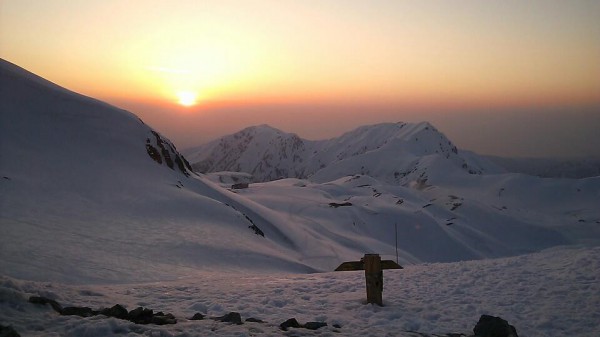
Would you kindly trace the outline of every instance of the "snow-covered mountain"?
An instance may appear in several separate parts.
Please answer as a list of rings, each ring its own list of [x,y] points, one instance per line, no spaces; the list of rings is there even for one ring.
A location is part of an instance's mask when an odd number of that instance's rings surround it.
[[[358,174],[365,174],[393,184],[404,184],[413,180],[415,175],[425,174],[425,167],[439,161],[440,165],[460,169],[469,174],[494,173],[503,170],[490,162],[471,153],[460,151],[440,132],[427,122],[417,123],[387,123],[360,127],[333,139],[318,141],[311,141],[303,139],[294,134],[284,132],[265,125],[250,127],[206,144],[186,151],[194,169],[203,173],[225,171],[246,172],[251,174],[258,183],[283,178],[309,178],[314,181],[326,182],[344,176]]]
[[[457,150],[445,137],[428,123],[365,126],[332,140],[309,142],[266,126],[251,128],[213,144],[210,153],[226,152],[212,163],[229,167],[239,160],[239,169],[264,174],[264,179],[293,174],[310,180],[292,178],[257,184],[241,190],[228,190],[232,182],[247,179],[245,174],[224,172],[203,176],[192,174],[173,144],[131,113],[63,89],[3,60],[1,64],[0,201],[0,269],[12,277],[43,280],[48,279],[76,282],[105,281],[114,282],[171,279],[207,270],[237,270],[302,272],[331,270],[341,262],[373,251],[388,257],[395,256],[395,226],[401,263],[453,261],[515,255],[564,244],[598,243],[600,179],[554,180],[504,173],[476,155]]]
[[[191,173],[185,160],[170,141],[148,126],[133,114],[88,97],[71,92],[24,70],[2,59],[0,66],[0,227],[0,270],[13,276],[32,279],[51,279],[75,282],[92,280],[103,281],[153,280],[178,277],[194,270],[219,265],[223,268],[239,268],[236,256],[241,252],[248,252],[243,262],[252,269],[270,269],[294,271],[309,271],[314,269],[302,264],[285,252],[287,239],[278,229],[263,221],[260,228],[245,216],[253,214],[220,192]],[[254,221],[260,221],[260,216],[253,216]],[[267,238],[256,234],[262,232]]]
[[[305,160],[313,151],[315,144],[300,138],[294,134],[286,133],[266,125],[260,125],[247,128],[236,133],[219,139],[208,144],[186,151],[191,161],[195,163],[195,170],[204,173],[208,172],[225,171],[248,172],[259,178],[261,182],[287,177],[305,178],[307,176]]]
[[[295,315],[302,321],[326,321],[332,324],[315,333],[376,336],[392,333],[402,336],[438,335],[453,331],[468,333],[481,314],[497,314],[507,318],[528,336],[546,336],[558,329],[568,335],[598,335],[597,317],[600,228],[600,177],[581,179],[547,179],[502,171],[477,155],[457,150],[444,136],[427,123],[365,126],[335,139],[312,143],[265,126],[248,128],[243,135],[230,137],[213,151],[227,151],[220,159],[224,168],[239,159],[239,170],[263,174],[264,181],[288,175],[311,179],[288,178],[231,189],[233,183],[249,181],[249,174],[231,171],[194,175],[174,145],[131,113],[61,88],[1,59],[0,64],[0,325],[11,325],[24,335],[107,336],[161,336],[282,335],[278,324]],[[179,323],[166,326],[142,325],[100,315],[92,317],[61,316],[51,308],[26,302],[30,295],[43,295],[66,305],[86,305],[97,309],[123,303],[129,309],[142,306],[174,313]],[[364,273],[298,274],[330,271],[343,261],[359,259],[365,253],[380,253],[384,259],[396,259],[396,241],[399,261],[407,269],[385,272],[384,308],[364,305]],[[232,325],[210,320],[188,320],[196,311],[213,318],[231,311],[266,321]],[[486,259],[516,255],[520,256],[494,260]]]

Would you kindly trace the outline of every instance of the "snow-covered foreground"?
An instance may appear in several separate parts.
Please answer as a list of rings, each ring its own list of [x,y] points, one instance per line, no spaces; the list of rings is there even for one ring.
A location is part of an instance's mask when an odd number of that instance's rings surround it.
[[[469,334],[482,313],[502,316],[516,327],[520,336],[600,336],[600,248],[562,247],[510,258],[409,266],[403,270],[384,271],[384,308],[365,303],[364,276],[362,272],[337,272],[310,274],[203,273],[193,278],[142,284],[98,285],[69,285],[16,280],[6,277],[0,278],[0,323],[11,325],[24,336],[283,336],[418,336],[416,332],[430,334],[460,333]],[[27,300],[30,295],[48,296],[65,305],[88,306],[94,308],[109,307],[119,303],[130,309],[141,306],[174,314],[178,319],[178,324],[165,326],[141,325],[100,315],[94,317],[60,316],[48,306],[29,304]],[[243,320],[250,317],[260,319],[266,322],[237,325],[206,319],[199,321],[187,320],[197,311],[211,317],[223,315],[232,311],[239,312]],[[328,326],[315,331],[291,328],[285,332],[279,329],[279,324],[293,317],[301,323],[309,321],[325,321]]]

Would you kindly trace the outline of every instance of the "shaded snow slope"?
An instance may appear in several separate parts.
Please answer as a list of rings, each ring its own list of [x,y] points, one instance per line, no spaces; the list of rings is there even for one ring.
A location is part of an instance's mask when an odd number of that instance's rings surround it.
[[[279,228],[289,225],[303,230],[290,237],[304,250],[303,261],[326,270],[335,268],[334,263],[344,258],[340,245],[360,256],[360,252],[375,252],[395,260],[395,245],[397,239],[401,263],[417,263],[425,261],[452,261],[496,257],[527,253],[553,246],[568,244],[585,244],[596,245],[600,243],[600,212],[597,207],[600,194],[600,179],[592,179],[571,184],[565,182],[518,175],[468,175],[469,180],[446,182],[434,185],[406,187],[387,184],[367,176],[345,177],[332,182],[317,184],[305,180],[287,179],[272,182],[252,184],[246,189],[235,191],[240,195],[288,218]]]
[[[262,182],[283,178],[306,178],[321,182],[333,180],[343,176],[358,174],[367,174],[392,184],[401,184],[407,181],[406,177],[416,171],[422,158],[442,161],[444,165],[457,168],[469,174],[494,173],[503,170],[485,159],[472,154],[460,152],[444,135],[427,122],[413,124],[407,123],[391,123],[363,126],[332,139],[319,141],[308,141],[265,125],[250,127],[239,132],[187,151],[195,170],[202,172],[234,171],[251,173],[256,181]]]
[[[282,252],[278,243],[257,235],[243,214],[222,202],[207,196],[216,192],[178,164],[179,153],[169,141],[147,126],[133,114],[59,87],[3,60],[0,69],[0,108],[1,112],[0,149],[2,158],[0,164],[0,270],[13,276],[33,279],[74,281],[115,281],[171,279],[217,265],[223,268],[272,269],[282,271],[312,271]]]

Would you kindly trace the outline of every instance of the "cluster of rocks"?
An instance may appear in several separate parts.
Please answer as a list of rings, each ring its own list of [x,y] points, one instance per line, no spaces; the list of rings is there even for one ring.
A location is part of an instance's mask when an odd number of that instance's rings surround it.
[[[154,136],[156,140],[156,145],[160,150],[153,146],[150,138],[146,138],[146,149],[149,156],[159,164],[162,164],[164,157],[164,161],[168,167],[174,170],[174,164],[176,164],[180,171],[186,176],[190,176],[190,172],[194,172],[188,161],[180,154],[171,142],[161,137],[156,131],[152,130],[151,132]],[[173,161],[172,157],[176,158]]]
[[[49,304],[55,311],[64,316],[73,316],[88,317],[102,315],[130,321],[137,324],[154,324],[158,325],[177,324],[177,320],[171,313],[155,312],[151,309],[140,307],[129,311],[121,305],[117,304],[110,308],[105,308],[98,310],[94,310],[88,307],[78,307],[74,306],[66,307],[61,306],[57,301],[41,296],[32,296],[28,299],[30,303],[44,305]]]
[[[294,318],[291,318],[280,324],[280,328],[285,331],[287,331],[289,327],[290,328],[302,328],[312,330],[316,330],[323,327],[327,326],[327,323],[323,322],[308,322],[302,325]],[[342,328],[338,324],[334,324],[333,327],[336,328]]]
[[[290,328],[302,328],[312,330],[316,330],[323,327],[328,326],[328,324],[324,322],[308,322],[304,324],[300,324],[295,318],[290,318],[284,322],[279,325],[282,330],[286,331]],[[240,325],[244,324],[240,314],[236,312],[231,312],[225,315],[211,318],[216,321]],[[205,317],[202,313],[196,313],[188,320],[203,320]],[[254,318],[247,318],[244,322],[263,323],[267,323],[262,320]],[[338,328],[342,327],[334,323],[333,327]]]
[[[61,315],[67,316],[71,315],[83,317],[88,317],[102,315],[130,321],[137,324],[154,324],[158,325],[173,324],[177,324],[177,320],[171,313],[155,312],[150,309],[139,307],[130,311],[121,305],[117,304],[112,307],[98,310],[94,310],[88,307],[64,307],[54,300],[41,296],[31,296],[28,301],[33,304],[44,305],[49,304],[53,309]],[[486,315],[482,315],[473,330],[474,334],[467,337],[518,337],[515,327],[511,325],[505,320],[499,317]],[[329,325],[324,322],[308,322],[304,324],[300,324],[295,318],[290,318],[279,325],[281,330],[286,331],[290,328],[316,330]],[[239,325],[244,324],[240,314],[236,312],[231,312],[225,315],[216,317],[211,317],[212,320]],[[19,335],[12,327],[0,325],[0,337],[14,337]],[[202,313],[196,313],[188,320],[202,320],[206,318]],[[247,318],[244,322],[265,323],[264,321],[254,318]],[[444,336],[451,337],[468,336],[459,333],[451,333]],[[334,323],[333,328],[340,329],[340,325]],[[426,334],[415,332],[420,336],[428,336]]]

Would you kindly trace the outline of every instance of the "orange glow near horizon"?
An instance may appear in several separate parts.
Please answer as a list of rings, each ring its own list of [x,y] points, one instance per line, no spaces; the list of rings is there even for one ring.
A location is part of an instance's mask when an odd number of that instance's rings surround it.
[[[575,0],[571,2],[552,0],[510,4],[461,1],[453,4],[434,1],[390,2],[331,1],[315,6],[291,0],[266,0],[257,2],[181,1],[176,5],[161,1],[138,3],[92,0],[71,4],[59,2],[40,2],[35,11],[21,0],[3,1],[0,20],[1,56],[58,84],[85,95],[190,106],[200,102],[205,106],[223,105],[227,102],[252,105],[269,104],[381,104],[459,106],[534,104],[581,104],[600,101],[600,48],[598,41],[600,26],[593,14],[600,12],[600,4]]]

